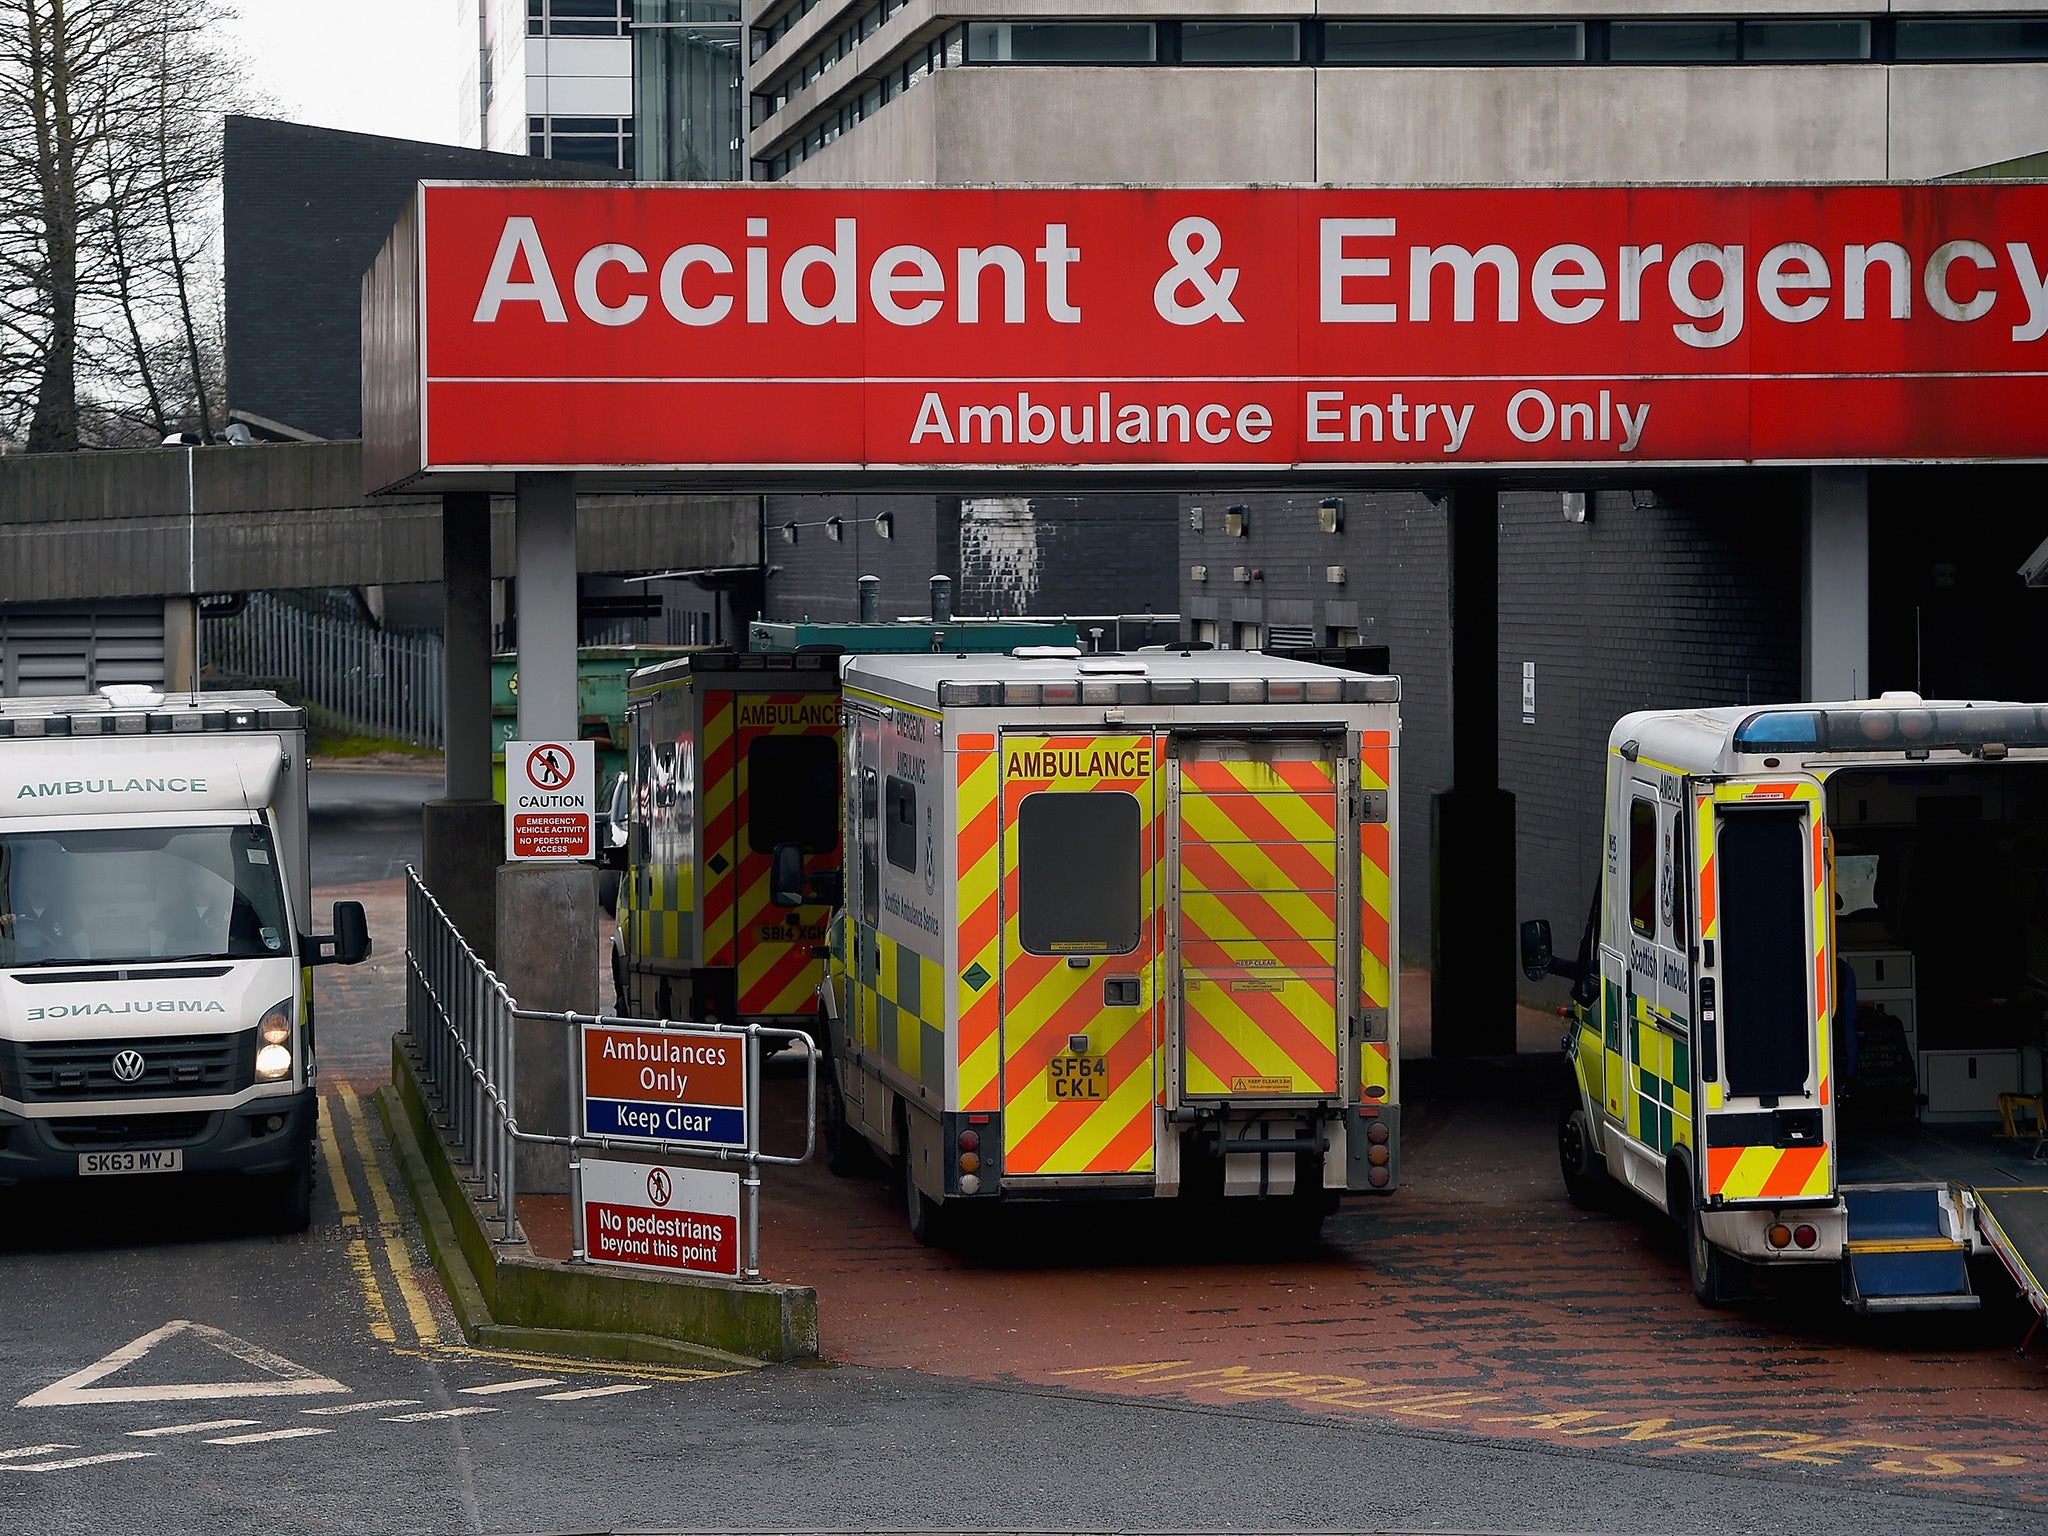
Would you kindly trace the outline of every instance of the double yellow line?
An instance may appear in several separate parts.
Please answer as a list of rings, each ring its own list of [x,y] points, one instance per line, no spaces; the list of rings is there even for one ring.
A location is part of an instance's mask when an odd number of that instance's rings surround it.
[[[353,1087],[343,1085],[327,1096],[327,1112],[320,1117],[319,1132],[344,1230],[363,1226],[349,1160],[343,1158],[337,1124],[345,1125],[355,1162],[367,1186],[386,1265],[401,1302],[414,1342],[429,1349],[441,1346],[440,1329],[421,1286],[400,1228],[399,1213],[369,1134],[363,1103]],[[365,1303],[372,1335],[388,1345],[400,1342],[366,1236],[352,1236],[345,1242],[349,1261]]]

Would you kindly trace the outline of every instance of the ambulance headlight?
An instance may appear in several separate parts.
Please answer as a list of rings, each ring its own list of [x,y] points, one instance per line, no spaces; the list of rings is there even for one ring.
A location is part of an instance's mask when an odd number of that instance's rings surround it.
[[[255,1059],[255,1077],[258,1082],[273,1082],[287,1079],[291,1074],[294,1066],[291,1042],[293,1032],[291,1002],[287,1000],[272,1006],[263,1016],[258,1027],[258,1048]]]

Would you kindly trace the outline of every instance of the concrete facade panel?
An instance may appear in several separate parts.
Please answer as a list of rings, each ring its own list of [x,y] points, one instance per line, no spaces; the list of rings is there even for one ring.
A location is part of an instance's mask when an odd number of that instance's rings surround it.
[[[630,117],[633,113],[631,77],[594,76],[590,77],[566,77],[557,75],[549,77],[546,82],[547,104],[544,110],[549,117]]]
[[[1898,66],[1891,68],[1891,132],[1889,176],[1902,180],[1932,179],[2048,150],[2048,64]]]
[[[882,181],[925,186],[941,182],[935,119],[935,95],[955,70],[929,78],[882,107],[876,115],[864,121],[855,133],[842,137],[793,169],[786,180],[795,183],[867,182]]]
[[[1329,73],[1297,68],[1251,68],[1223,70],[1060,67],[945,70],[923,86],[934,95],[940,182],[1100,183],[1125,181],[1174,184],[1316,180],[1317,75]]]
[[[1885,70],[1875,69],[1747,67],[1596,70],[1582,67],[1327,69],[1317,71],[1315,180],[1366,185],[1684,181],[1788,182],[1884,179],[1888,121]],[[1951,115],[1975,110],[1967,101],[1946,106]],[[1274,179],[1293,178],[1275,167]]]

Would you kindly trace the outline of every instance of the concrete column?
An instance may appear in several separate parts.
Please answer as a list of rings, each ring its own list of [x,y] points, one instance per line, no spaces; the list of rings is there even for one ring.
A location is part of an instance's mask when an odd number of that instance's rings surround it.
[[[444,796],[422,808],[422,878],[479,956],[494,969],[497,963],[495,877],[504,852],[503,808],[493,799],[491,777],[491,519],[488,493],[452,493],[442,496],[442,577],[444,597]]]
[[[1499,745],[1498,570],[1498,494],[1489,490],[1455,492],[1448,510],[1452,786],[1432,803],[1432,1054],[1440,1058],[1511,1054],[1515,1051],[1515,814],[1513,797],[1498,786]]]
[[[518,732],[521,739],[573,739],[578,735],[576,501],[573,478],[562,473],[517,476],[515,517],[519,691]],[[522,1008],[588,1014],[596,1011],[600,954],[595,866],[561,861],[502,865],[496,879],[497,972]],[[521,1128],[564,1135],[571,1125],[568,1095],[574,1036],[565,1024],[551,1021],[523,1021],[517,1031],[515,1109]],[[522,1147],[519,1168],[520,1187],[530,1193],[562,1193],[568,1189],[566,1151],[550,1147]]]
[[[174,595],[165,597],[163,635],[164,657],[164,690],[168,693],[188,693],[198,691],[201,665],[198,602],[196,596]]]
[[[1868,698],[1873,691],[1870,666],[1870,555],[1868,471],[1861,468],[1817,468],[1809,471],[1805,515],[1802,651],[1804,697],[1815,700]]]
[[[515,528],[519,670],[518,731],[522,739],[574,738],[578,732],[576,499],[573,478],[565,474],[523,474],[516,477]]]

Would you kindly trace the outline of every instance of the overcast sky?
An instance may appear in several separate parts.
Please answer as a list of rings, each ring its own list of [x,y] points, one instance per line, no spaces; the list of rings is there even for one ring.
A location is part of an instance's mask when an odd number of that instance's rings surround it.
[[[464,71],[475,66],[477,0],[234,0],[239,14],[230,30],[248,63],[249,84],[267,101],[267,113],[304,124],[437,142],[460,143],[459,104]]]

